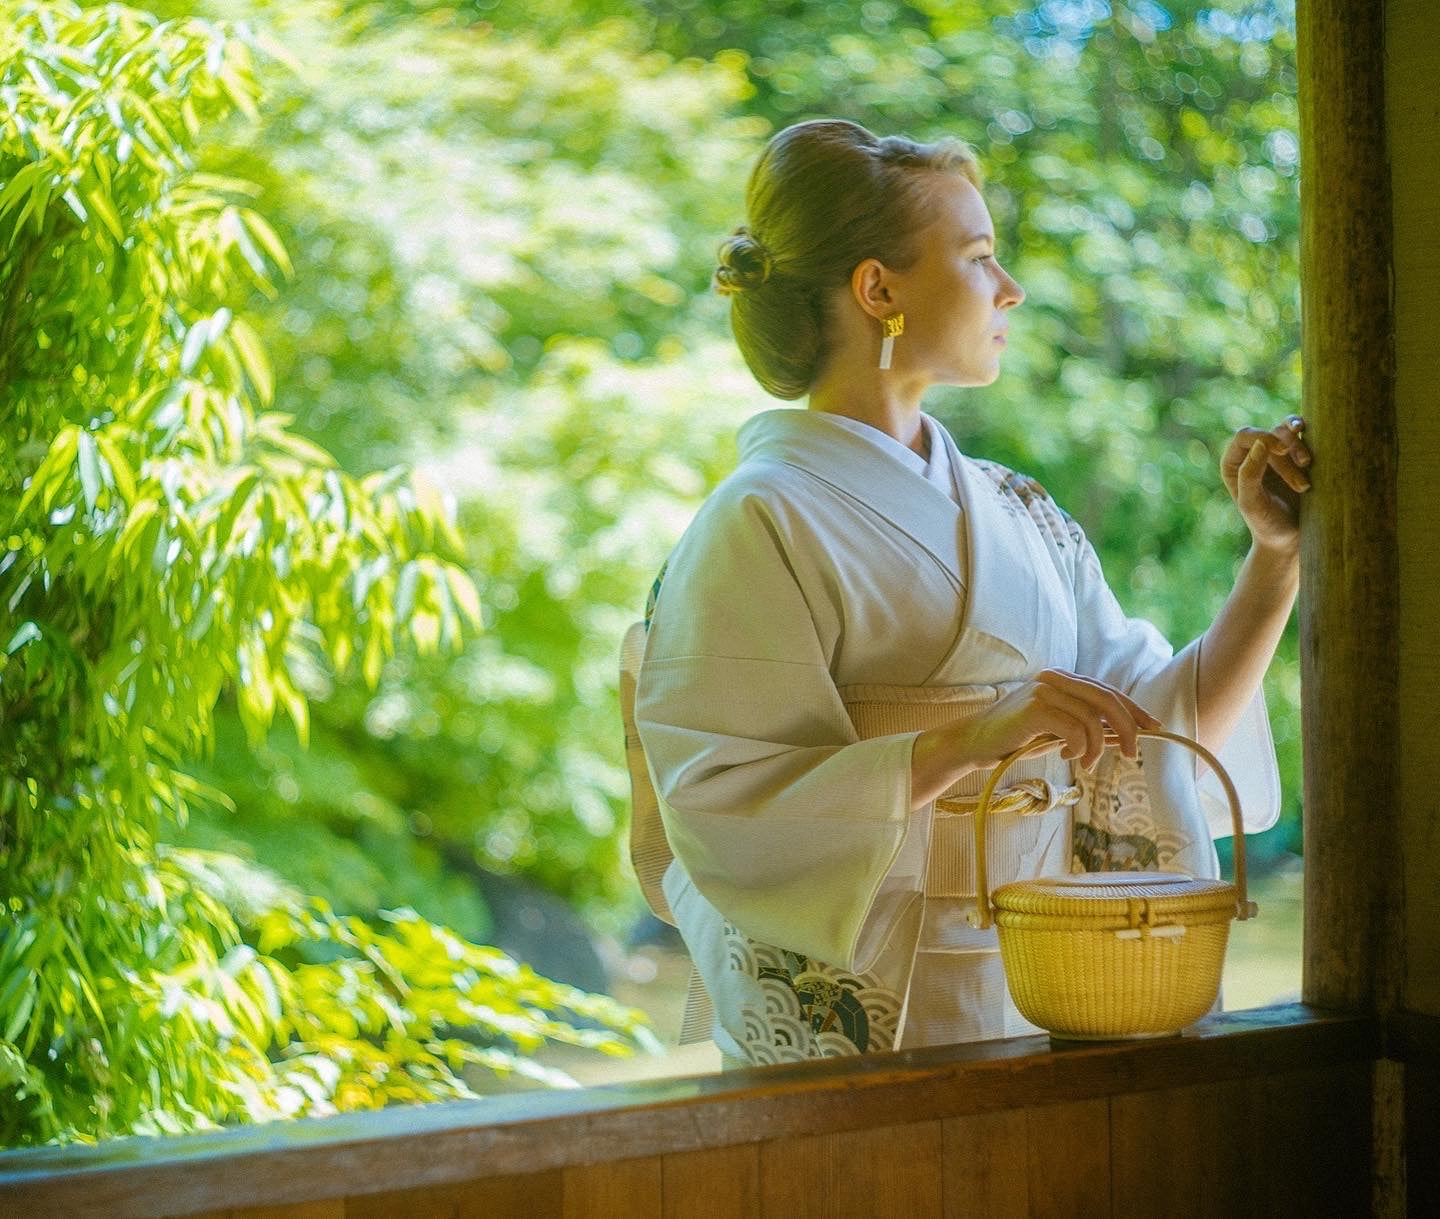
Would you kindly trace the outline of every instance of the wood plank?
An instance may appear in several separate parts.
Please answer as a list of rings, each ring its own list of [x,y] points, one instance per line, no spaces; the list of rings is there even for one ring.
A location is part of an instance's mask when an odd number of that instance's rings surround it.
[[[1306,1219],[1318,1215],[1371,1215],[1371,1067],[1349,1063],[1338,1067],[1317,1067],[1256,1081],[1253,1129],[1271,1171],[1252,1173],[1252,1186],[1257,1196],[1256,1212],[1270,1219]]]
[[[664,1156],[662,1166],[663,1219],[753,1219],[760,1211],[759,1173],[759,1146],[753,1143]]]
[[[562,1219],[662,1219],[662,1159],[657,1156],[611,1162],[572,1166],[563,1169]]]
[[[542,1173],[520,1174],[470,1182],[456,1188],[457,1204],[455,1219],[550,1219],[561,1214],[563,1209],[563,1174],[559,1170]]]
[[[1029,1215],[1034,1219],[1103,1219],[1111,1214],[1110,1145],[1111,1136],[1109,1102],[1103,1098],[1026,1109],[1026,1171],[1029,1199]]]
[[[348,1219],[344,1199],[333,1199],[324,1201],[248,1207],[225,1212],[233,1219]]]
[[[417,1106],[164,1139],[134,1139],[88,1147],[43,1148],[0,1152],[0,1214],[9,1209],[33,1219],[152,1219],[157,1215],[299,1202],[375,1188],[397,1191],[546,1171],[584,1162],[638,1159],[787,1137],[934,1120],[1303,1068],[1315,1063],[1372,1062],[1379,1052],[1379,1024],[1374,1018],[1286,1006],[1225,1014],[1166,1041],[1052,1047],[1045,1037],[985,1042],[552,1093],[523,1093],[478,1101]]]
[[[773,1219],[870,1219],[878,1215],[904,1216],[908,1219],[938,1219],[942,1216],[941,1123],[932,1121],[836,1134],[774,1140],[760,1146],[761,1217]]]
[[[457,1206],[457,1187],[445,1185],[418,1189],[389,1191],[353,1196],[343,1200],[343,1219],[455,1219]]]
[[[1261,1219],[1252,1185],[1252,1176],[1272,1171],[1260,1146],[1252,1119],[1268,1081],[1262,1079],[1234,1080],[1162,1091],[1118,1095],[1111,1100],[1112,1190],[1116,1215],[1139,1214],[1162,1219]]]
[[[1029,1219],[1027,1118],[1024,1110],[951,1117],[943,1121],[942,1170],[945,1219]]]
[[[1420,1216],[1440,1214],[1440,1156],[1435,1152],[1440,1145],[1440,1066],[1432,1060],[1406,1064],[1404,1079],[1407,1166],[1406,1185],[1410,1214]]]

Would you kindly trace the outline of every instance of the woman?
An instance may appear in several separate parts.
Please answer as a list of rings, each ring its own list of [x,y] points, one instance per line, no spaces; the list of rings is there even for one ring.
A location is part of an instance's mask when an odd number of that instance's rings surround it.
[[[1026,295],[999,263],[977,163],[965,144],[877,137],[849,122],[823,119],[787,127],[764,149],[747,186],[748,221],[722,246],[715,286],[730,296],[734,334],[748,365],[766,391],[809,407],[761,412],[739,429],[740,465],[704,504],[655,582],[636,694],[636,723],[674,858],[664,876],[664,893],[714,1007],[713,1033],[730,1065],[1035,1032],[1009,1001],[993,930],[971,930],[963,916],[974,904],[973,822],[950,801],[975,793],[999,759],[1042,734],[1063,738],[1063,749],[1014,767],[1014,779],[1041,779],[992,820],[987,848],[992,883],[1087,868],[1144,867],[1217,875],[1212,837],[1230,832],[1227,807],[1189,752],[1135,734],[1162,724],[1217,752],[1241,792],[1247,830],[1265,829],[1279,814],[1278,780],[1261,683],[1299,586],[1297,508],[1310,458],[1297,416],[1269,431],[1240,428],[1222,460],[1222,475],[1252,534],[1254,544],[1214,625],[1177,655],[1151,624],[1124,616],[1081,529],[1031,478],[959,453],[948,431],[920,408],[929,385],[986,385],[998,377],[1010,312]],[[940,723],[887,731],[896,702],[944,701]],[[1107,728],[1121,746],[1101,754]]]

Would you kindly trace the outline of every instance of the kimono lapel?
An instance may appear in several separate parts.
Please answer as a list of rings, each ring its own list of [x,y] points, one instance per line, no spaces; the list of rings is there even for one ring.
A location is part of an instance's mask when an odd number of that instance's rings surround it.
[[[1022,504],[958,449],[946,428],[937,429],[947,446],[964,510],[969,568],[964,620],[954,645],[932,680],[941,682],[951,659],[960,651],[969,633],[978,631],[1012,646],[1034,669],[1074,660],[1074,619],[1067,616],[1072,594],[1060,582],[1053,557]]]
[[[741,462],[758,459],[777,460],[800,469],[879,515],[926,552],[946,572],[957,591],[965,587],[957,549],[958,509],[947,495],[897,458],[823,417],[823,413],[806,409],[781,409],[767,411],[751,418],[738,433]]]
[[[1026,514],[1009,510],[1003,493],[982,470],[962,455],[945,427],[935,429],[946,444],[962,502],[959,506],[933,484],[883,449],[808,409],[781,408],[753,416],[738,433],[741,461],[767,459],[792,465],[871,510],[912,541],[945,571],[965,605],[953,646],[936,672],[941,673],[969,631],[978,630],[1007,644],[1027,660],[1051,655],[1054,588],[1040,582],[1055,579],[1053,563]],[[968,570],[961,571],[959,539],[961,529],[966,528]]]

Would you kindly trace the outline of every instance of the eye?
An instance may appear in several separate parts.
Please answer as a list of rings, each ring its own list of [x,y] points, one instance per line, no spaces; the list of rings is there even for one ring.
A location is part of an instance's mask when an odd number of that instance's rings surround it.
[[[971,260],[977,263],[981,263],[987,261],[994,261],[994,255],[988,254],[977,257]]]

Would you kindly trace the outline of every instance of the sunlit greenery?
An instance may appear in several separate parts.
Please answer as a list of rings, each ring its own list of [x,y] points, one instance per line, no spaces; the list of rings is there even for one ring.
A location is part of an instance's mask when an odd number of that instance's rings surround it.
[[[0,573],[8,667],[0,675],[7,895],[20,901],[5,951],[49,925],[68,927],[82,947],[46,942],[63,973],[18,1022],[25,985],[0,956],[0,1034],[24,1037],[47,1012],[75,1022],[67,1082],[35,1034],[0,1079],[40,1079],[56,1096],[119,1066],[84,1060],[82,967],[132,954],[85,937],[120,903],[190,936],[157,968],[174,973],[202,950],[257,978],[241,944],[299,971],[298,947],[259,948],[260,922],[232,911],[233,933],[196,930],[169,907],[229,874],[197,850],[243,855],[282,908],[316,910],[303,891],[397,945],[405,938],[376,912],[406,907],[477,942],[493,922],[467,869],[509,873],[567,899],[597,934],[620,935],[641,907],[621,854],[628,799],[615,690],[619,640],[693,509],[734,464],[733,430],[768,401],[743,369],[709,279],[716,243],[742,217],[745,176],[768,135],[793,119],[836,113],[882,132],[962,136],[980,152],[1003,259],[1025,288],[999,382],[928,399],[965,448],[1036,475],[1095,537],[1120,599],[1182,644],[1209,623],[1245,550],[1244,529],[1218,479],[1218,455],[1235,426],[1273,423],[1299,404],[1294,28],[1287,2],[825,2],[516,0],[159,0],[159,18],[233,22],[170,27],[168,62],[119,61],[122,38],[90,42],[119,9],[12,4],[0,22],[0,404],[6,412],[0,508],[13,516]],[[1290,634],[1267,681],[1288,806],[1257,854],[1298,850],[1298,667]],[[334,952],[359,952],[323,917],[309,925]]]
[[[270,410],[274,378],[258,333],[232,304],[248,286],[273,295],[272,267],[289,268],[282,241],[246,200],[245,183],[194,171],[187,144],[232,108],[256,113],[251,40],[202,24],[167,25],[121,7],[85,12],[65,3],[21,4],[1,27],[0,238],[4,250],[0,358],[6,428],[0,440],[0,511],[7,524],[0,590],[8,615],[0,668],[0,878],[6,903],[0,950],[0,1136],[13,1142],[180,1130],[202,1125],[472,1094],[459,1069],[537,1073],[528,1056],[549,1037],[620,1051],[641,1031],[637,1014],[554,983],[401,909],[370,926],[231,858],[157,844],[198,806],[230,804],[186,770],[211,744],[215,700],[227,687],[253,746],[283,711],[303,743],[310,718],[301,674],[330,672],[374,686],[401,636],[423,655],[454,647],[481,622],[477,589],[453,559],[462,546],[443,498],[400,467],[356,479]]]

